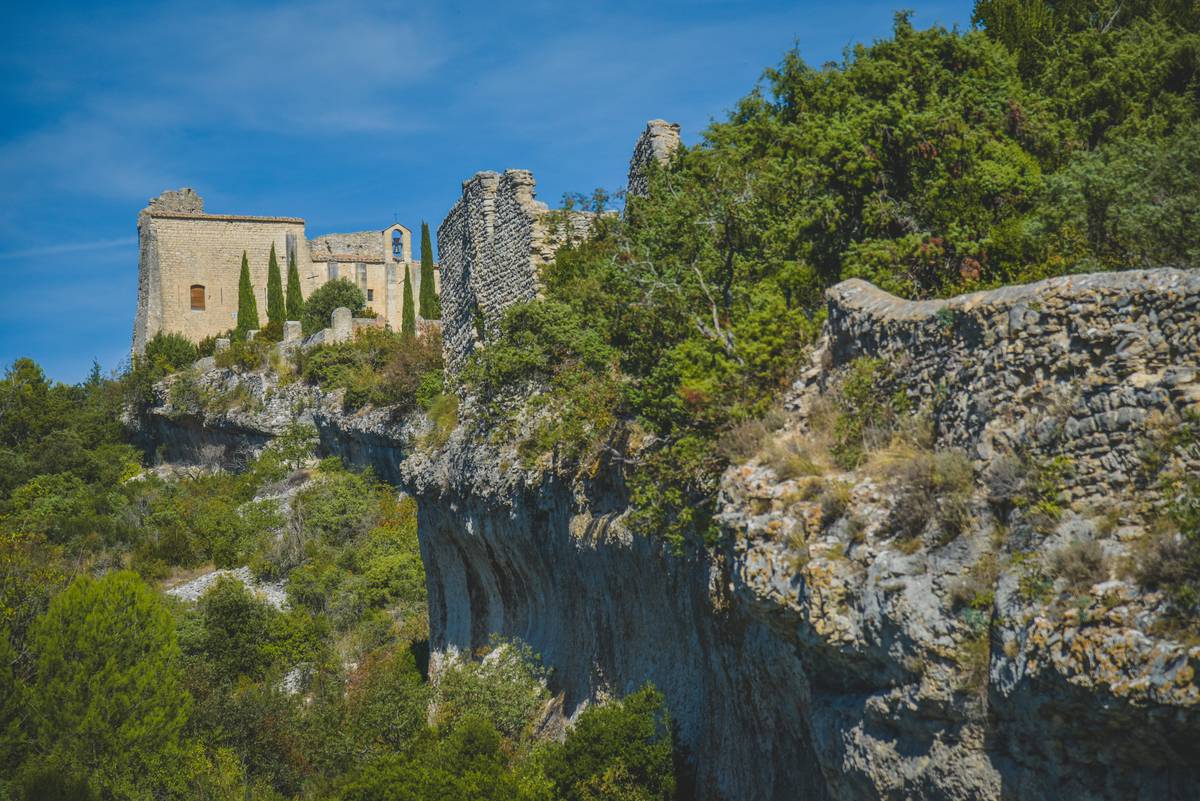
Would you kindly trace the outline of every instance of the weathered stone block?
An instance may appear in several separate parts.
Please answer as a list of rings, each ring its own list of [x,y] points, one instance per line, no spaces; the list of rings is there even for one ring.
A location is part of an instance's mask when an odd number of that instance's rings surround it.
[[[329,341],[336,342],[343,342],[348,341],[352,338],[353,332],[353,321],[352,314],[349,308],[345,307],[338,307],[332,312],[331,321],[332,335]]]

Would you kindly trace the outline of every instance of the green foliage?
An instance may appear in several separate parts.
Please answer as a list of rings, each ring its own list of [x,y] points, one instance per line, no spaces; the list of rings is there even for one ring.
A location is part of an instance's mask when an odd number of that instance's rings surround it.
[[[239,293],[237,317],[237,329],[244,334],[247,331],[259,329],[259,320],[256,300],[251,281],[247,255],[244,251],[241,264],[239,280]]]
[[[422,220],[421,228],[420,279],[420,294],[418,311],[422,319],[428,320],[439,319],[441,315],[439,298],[436,293],[432,249],[428,224]]]
[[[36,666],[33,700],[36,713],[36,741],[42,754],[85,772],[94,788],[121,797],[149,797],[150,791],[168,784],[180,755],[180,735],[189,713],[190,699],[183,685],[180,653],[172,620],[162,601],[133,573],[119,572],[101,578],[79,577],[55,599],[29,635]]]
[[[226,576],[220,578],[205,594],[201,601],[204,628],[203,649],[210,663],[215,666],[219,680],[232,681],[242,676],[252,679],[261,679],[270,662],[267,648],[269,632],[269,607],[254,598],[241,582]]]
[[[1061,249],[1076,261],[1079,271],[1200,264],[1200,234],[1192,222],[1200,217],[1200,189],[1195,179],[1200,173],[1200,123],[1190,122],[1166,136],[1136,135],[1082,153],[1047,181],[1046,201],[1036,219],[1036,231],[1040,237],[1056,239]]]
[[[402,323],[401,334],[408,337],[416,337],[416,324],[411,277],[409,269],[405,266],[404,275],[402,309]]]
[[[185,337],[179,334],[162,332],[160,331],[147,342],[142,356],[158,374],[163,375],[189,367],[198,359],[197,347]]]
[[[891,369],[882,359],[859,357],[852,362],[829,397],[836,411],[832,423],[833,442],[830,451],[837,465],[849,469],[860,466],[869,451],[887,444],[899,416],[910,411],[907,397],[890,389],[894,381]]]
[[[14,670],[17,656],[10,640],[7,626],[0,626],[0,775],[11,776],[23,760],[28,747],[29,701],[26,688]],[[0,793],[4,786],[0,782]]]
[[[232,341],[230,347],[216,354],[214,358],[216,366],[226,368],[236,368],[246,371],[259,371],[267,368],[270,364],[270,355],[273,349],[273,345],[268,336],[260,335],[251,340],[242,338]]]
[[[584,710],[563,744],[550,749],[544,761],[546,775],[554,783],[555,797],[568,801],[589,801],[600,798],[636,801],[664,801],[675,798],[676,782],[674,772],[671,722],[661,693],[649,685],[619,701]]]
[[[287,321],[299,321],[303,318],[304,304],[299,275],[295,259],[295,254],[291,254],[289,260],[286,289],[286,299],[285,306]]]
[[[542,682],[546,675],[540,664],[539,657],[527,646],[521,643],[495,640],[485,659],[454,664],[443,670],[438,682],[435,700],[441,725],[454,726],[457,722],[475,719],[486,721],[505,737],[516,739],[521,736],[533,715],[549,696]]]
[[[444,740],[424,743],[411,755],[385,757],[369,764],[345,784],[340,797],[348,801],[439,801],[450,798],[466,801],[524,801],[531,798],[522,788],[516,776],[508,769],[499,734],[484,721],[470,718],[455,728]]]
[[[301,318],[302,330],[305,335],[310,335],[330,326],[333,311],[340,307],[349,308],[353,316],[359,316],[366,304],[366,299],[361,289],[348,280],[340,279],[327,282],[313,291],[305,302]]]
[[[346,389],[344,402],[347,409],[355,409],[367,404],[379,406],[394,405],[399,413],[407,411],[441,391],[442,367],[441,338],[436,331],[428,331],[419,338],[381,329],[368,328],[359,331],[353,341],[315,347],[303,355],[302,372],[305,379],[327,390]]]
[[[264,334],[277,342],[282,339],[283,327],[286,317],[286,310],[281,273],[276,254],[274,243],[272,243],[269,257],[267,289],[267,308],[268,324]]]

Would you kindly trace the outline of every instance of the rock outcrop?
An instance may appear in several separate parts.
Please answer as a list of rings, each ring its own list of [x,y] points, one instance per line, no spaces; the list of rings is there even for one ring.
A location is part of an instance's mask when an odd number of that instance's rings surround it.
[[[786,398],[789,415],[773,439],[798,443],[811,436],[821,402],[863,358],[880,360],[892,385],[928,414],[932,444],[961,450],[977,481],[967,490],[970,521],[949,537],[929,529],[902,536],[893,524],[902,493],[888,475],[861,469],[786,476],[766,458],[731,467],[723,480],[719,517],[727,536],[719,547],[686,546],[680,551],[627,529],[628,499],[619,465],[608,464],[586,477],[523,467],[514,450],[471,428],[469,401],[449,442],[430,450],[418,446],[425,422],[393,419],[386,409],[346,415],[336,395],[215,369],[202,379],[227,390],[242,384],[253,401],[239,410],[207,412],[172,407],[166,388],[141,423],[148,439],[174,458],[196,457],[209,439],[228,450],[262,444],[298,413],[319,427],[323,448],[376,471],[419,499],[419,533],[428,582],[433,660],[482,646],[493,633],[522,639],[544,658],[569,716],[589,702],[624,694],[651,680],[664,692],[690,765],[689,790],[698,799],[1117,799],[1185,801],[1200,787],[1200,649],[1162,627],[1165,599],[1128,578],[1118,566],[1148,534],[1139,499],[1153,498],[1153,483],[1139,468],[1139,450],[1164,422],[1195,410],[1200,327],[1200,275],[1188,270],[1155,270],[1057,279],[937,302],[909,303],[854,280],[830,290],[828,323],[811,368]],[[988,506],[987,475],[1008,459],[1063,463],[1061,505],[1035,526],[1019,513],[1010,519]],[[1071,585],[1047,567],[1055,554],[1080,542],[1096,543],[1101,573]],[[812,495],[813,482],[837,490],[836,504]],[[1181,453],[1173,466],[1186,470],[1195,454]]]

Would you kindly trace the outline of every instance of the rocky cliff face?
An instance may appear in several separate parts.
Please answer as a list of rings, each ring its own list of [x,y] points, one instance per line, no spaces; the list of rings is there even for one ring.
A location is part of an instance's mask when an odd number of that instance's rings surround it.
[[[325,449],[376,470],[419,499],[421,548],[428,576],[432,646],[436,656],[471,650],[495,633],[526,640],[551,668],[565,711],[654,682],[665,694],[694,771],[694,795],[703,799],[1188,799],[1200,784],[1200,649],[1164,627],[1165,598],[1138,585],[1121,566],[1151,534],[1146,521],[1160,499],[1142,451],[1196,404],[1200,321],[1200,277],[1192,271],[1163,270],[1060,279],[940,302],[908,304],[855,281],[831,291],[829,323],[811,368],[786,398],[788,411],[749,461],[726,472],[721,499],[722,546],[674,553],[664,543],[628,533],[622,471],[609,464],[588,479],[523,468],[515,453],[464,424],[435,452],[416,448],[421,420],[394,421],[385,410],[347,416],[335,396],[217,370],[202,378],[218,387],[247,386],[243,408],[208,414],[171,407],[168,391],[142,421],[143,431],[172,458],[197,458],[205,446],[228,453],[263,442],[297,415],[318,425]],[[839,386],[866,363],[886,390],[922,412],[924,449],[879,442],[877,455],[850,469],[772,457],[780,453],[808,459]],[[952,498],[933,481],[914,519],[913,477],[896,465],[943,458],[968,474]],[[1154,471],[1196,470],[1194,451],[1162,452]]]

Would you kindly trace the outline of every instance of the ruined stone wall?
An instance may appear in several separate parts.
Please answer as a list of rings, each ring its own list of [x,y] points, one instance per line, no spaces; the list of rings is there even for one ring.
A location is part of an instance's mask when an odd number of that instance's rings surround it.
[[[897,385],[931,410],[940,444],[968,448],[978,459],[990,459],[1008,452],[1068,456],[1067,489],[1074,499],[1101,496],[1110,488],[1136,483],[1141,451],[1156,420],[1200,409],[1200,271],[1165,268],[1061,277],[943,300],[915,302],[902,300],[859,280],[845,281],[828,291],[827,367],[836,371],[859,356],[882,358],[890,367]]]
[[[463,184],[463,194],[437,230],[444,352],[449,369],[458,370],[482,338],[494,336],[504,312],[510,305],[535,298],[539,294],[541,270],[565,243],[585,238],[595,216],[587,212],[552,210],[535,198],[535,179],[528,170],[508,170],[502,175],[492,172],[480,172]]]
[[[648,194],[649,188],[648,183],[650,164],[666,164],[680,145],[680,125],[659,119],[648,121],[645,129],[637,141],[630,162],[627,183],[627,195],[632,196],[644,196]]]

